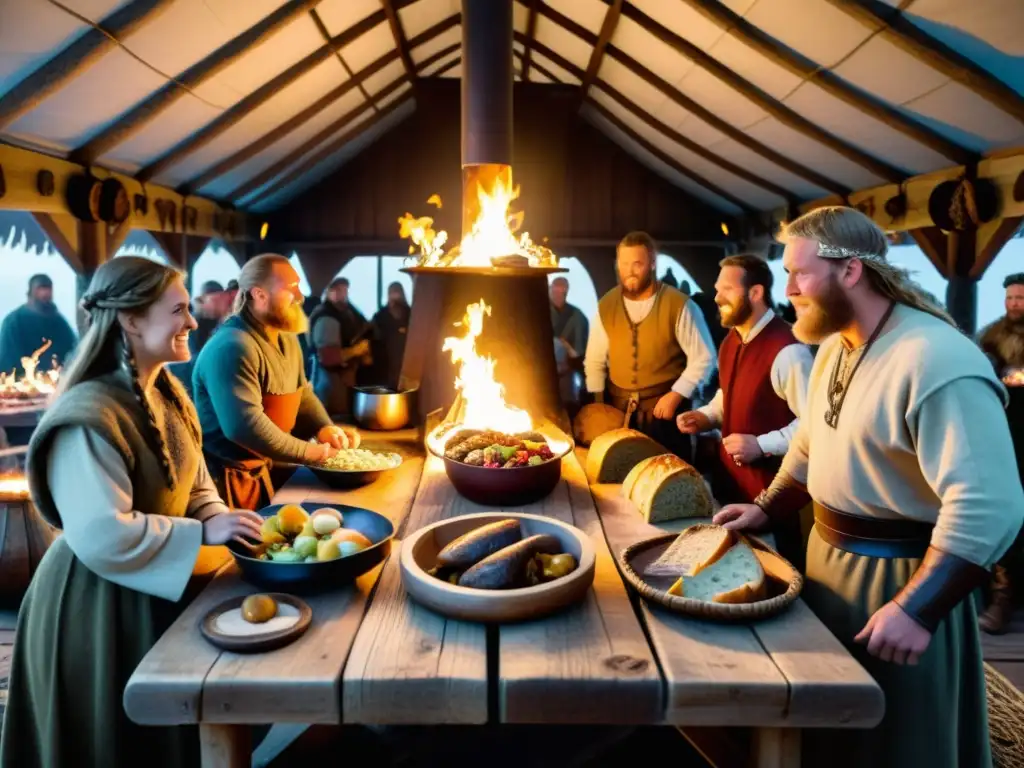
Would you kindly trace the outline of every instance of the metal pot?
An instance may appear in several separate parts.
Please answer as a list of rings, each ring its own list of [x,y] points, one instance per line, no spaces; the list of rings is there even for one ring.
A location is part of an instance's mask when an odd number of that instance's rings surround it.
[[[416,412],[416,403],[417,389],[398,391],[379,386],[353,387],[352,411],[355,422],[360,428],[376,431],[392,431],[401,429],[408,425]]]

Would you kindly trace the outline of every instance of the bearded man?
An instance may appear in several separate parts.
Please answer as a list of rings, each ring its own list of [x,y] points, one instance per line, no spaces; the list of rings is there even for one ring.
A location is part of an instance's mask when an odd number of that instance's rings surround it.
[[[691,437],[680,433],[675,424],[675,417],[690,407],[692,394],[709,378],[715,366],[715,355],[704,316],[685,294],[654,279],[658,245],[646,232],[632,232],[624,237],[617,248],[616,265],[619,284],[599,300],[598,311],[592,322],[584,362],[587,390],[603,403],[606,385],[609,403],[626,413],[630,424],[685,460],[692,461]]]
[[[1024,367],[1024,272],[1008,276],[1004,281],[1006,315],[983,329],[979,338],[979,344],[992,363],[997,373],[1008,386],[1009,400],[1007,415],[1016,454],[1018,475],[1024,483],[1024,381],[1019,380]],[[994,566],[990,589],[990,603],[978,621],[982,629],[990,634],[1000,634],[1006,631],[1013,609],[1014,583],[1020,575],[1023,532],[1003,561]]]
[[[21,361],[23,357],[29,357],[49,340],[50,345],[40,357],[38,368],[40,373],[66,365],[77,343],[77,338],[69,323],[59,311],[53,300],[53,282],[47,274],[36,274],[29,279],[27,302],[7,315],[0,326],[0,371],[7,373],[14,372],[20,377],[25,373]]]
[[[193,386],[195,403],[203,433],[203,447],[209,469],[227,506],[255,510],[269,504],[274,491],[269,471],[273,462],[303,464],[324,462],[342,448],[359,445],[358,433],[335,426],[306,379],[298,335],[308,330],[298,275],[285,256],[270,253],[248,261],[241,271],[233,316],[227,319],[204,347],[193,369]]]
[[[1007,468],[1012,465],[1013,448],[1003,409],[1007,392],[980,351],[902,271],[888,263],[886,234],[869,218],[851,207],[822,207],[784,227],[787,291],[798,316],[792,331],[804,343],[820,343],[798,431],[772,485],[754,503],[725,506],[714,519],[729,529],[758,529],[771,523],[780,494],[795,483],[806,485],[814,503],[815,524],[809,538],[803,599],[878,682],[886,698],[885,717],[874,731],[807,730],[803,741],[811,765],[952,768],[991,766],[984,671],[972,592],[987,581],[990,568],[1010,546],[1024,518],[1024,490]]]
[[[682,433],[694,434],[720,428],[722,437],[711,475],[715,499],[724,504],[752,501],[770,485],[787,451],[805,407],[807,384],[814,358],[808,348],[795,339],[789,325],[775,315],[770,306],[773,277],[767,262],[754,254],[738,254],[721,260],[715,300],[723,327],[731,329],[718,350],[720,388],[707,406],[678,415],[677,426]],[[811,501],[802,489],[793,488],[786,503],[779,502],[771,524],[779,552],[802,571],[804,542],[801,535],[800,512]]]
[[[309,320],[311,346],[315,353],[313,357],[313,389],[331,415],[341,418],[351,417],[351,390],[356,385],[359,366],[371,363],[369,336],[373,331],[365,318],[349,301],[349,279],[340,276],[331,282],[325,292],[323,302],[312,311]]]

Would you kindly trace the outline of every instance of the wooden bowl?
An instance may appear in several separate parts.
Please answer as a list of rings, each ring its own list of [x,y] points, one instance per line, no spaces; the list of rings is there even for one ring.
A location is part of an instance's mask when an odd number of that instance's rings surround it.
[[[731,604],[711,602],[673,595],[667,591],[677,580],[673,577],[657,577],[644,575],[644,570],[659,557],[677,537],[678,533],[669,533],[631,544],[619,554],[618,563],[624,578],[644,599],[661,605],[674,612],[705,619],[737,622],[754,621],[778,614],[796,600],[802,590],[803,578],[799,572],[773,549],[756,537],[744,536],[745,541],[756,549],[767,551],[777,557],[781,568],[785,571],[783,580],[766,576],[768,598],[751,603]]]
[[[461,516],[436,523],[421,529],[404,540],[401,547],[400,564],[403,585],[410,596],[417,602],[449,618],[478,622],[505,623],[534,619],[550,614],[582,599],[593,584],[595,565],[595,550],[588,536],[578,528],[551,518],[519,513],[488,512]],[[557,580],[531,587],[501,590],[478,589],[454,585],[428,574],[427,570],[434,567],[437,553],[451,541],[482,525],[512,518],[519,520],[524,538],[538,534],[549,534],[558,538],[566,551],[575,557],[578,564],[575,571]]]

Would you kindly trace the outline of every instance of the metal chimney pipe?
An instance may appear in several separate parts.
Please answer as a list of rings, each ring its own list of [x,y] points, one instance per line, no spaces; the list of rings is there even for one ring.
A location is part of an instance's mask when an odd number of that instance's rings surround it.
[[[462,0],[462,46],[463,68],[461,83],[461,160],[463,166],[489,164],[512,165],[513,73],[513,0]]]

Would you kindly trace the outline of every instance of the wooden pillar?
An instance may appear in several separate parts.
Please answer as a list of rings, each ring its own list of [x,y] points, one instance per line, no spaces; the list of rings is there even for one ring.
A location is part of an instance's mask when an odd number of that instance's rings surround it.
[[[975,258],[976,231],[971,230],[949,232],[946,237],[947,251],[947,279],[946,304],[947,309],[960,328],[966,333],[972,335],[976,332],[977,316],[977,280],[972,274]]]
[[[171,264],[186,273],[185,283],[190,296],[192,292],[192,275],[194,266],[210,243],[211,237],[191,235],[180,233],[151,232],[152,236],[165,252]]]
[[[361,249],[341,247],[310,250],[296,251],[297,255],[310,286],[311,295],[319,297],[338,273]],[[352,286],[354,291],[363,291],[370,290],[370,286]]]

